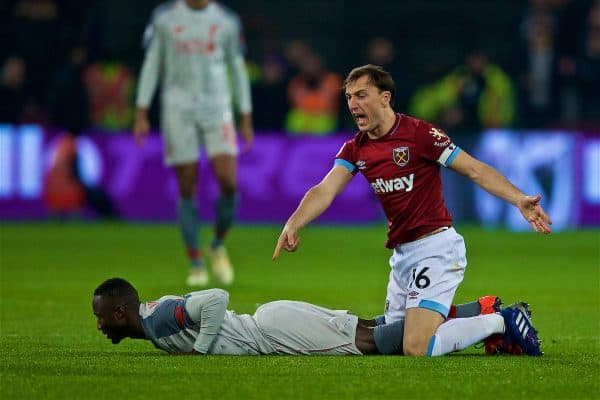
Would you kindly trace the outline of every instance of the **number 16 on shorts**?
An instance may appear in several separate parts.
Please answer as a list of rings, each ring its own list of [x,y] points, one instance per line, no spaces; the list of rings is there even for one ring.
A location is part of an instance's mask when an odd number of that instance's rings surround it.
[[[414,284],[418,289],[424,289],[429,286],[431,282],[430,278],[426,274],[430,267],[423,267],[421,268],[412,268],[412,277],[410,285],[409,283],[409,288],[412,288]]]

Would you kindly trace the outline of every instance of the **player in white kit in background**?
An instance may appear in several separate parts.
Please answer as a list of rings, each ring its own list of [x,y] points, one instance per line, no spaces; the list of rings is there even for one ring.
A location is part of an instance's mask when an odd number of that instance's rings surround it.
[[[375,326],[377,321],[361,319],[345,310],[332,310],[305,302],[285,300],[274,301],[261,305],[253,315],[243,314],[239,315],[228,309],[229,294],[220,288],[193,292],[182,296],[166,295],[155,301],[141,303],[136,289],[123,278],[111,278],[101,283],[95,290],[92,304],[93,312],[97,319],[97,329],[101,331],[116,345],[126,337],[150,340],[159,349],[175,354],[267,355],[272,354],[304,355],[403,354],[403,321]],[[506,341],[513,341],[520,332],[511,322],[517,317],[529,319],[522,312],[519,304],[501,310],[494,308],[472,310],[474,302],[456,306],[457,318],[461,315],[476,323],[478,319],[492,315],[499,320],[498,330],[488,330],[477,342],[493,334],[502,334]],[[453,351],[462,350],[475,342],[463,343]]]
[[[137,110],[134,128],[134,135],[139,145],[143,145],[149,131],[148,110],[159,81],[161,85],[161,130],[164,142],[165,164],[174,168],[179,188],[177,211],[178,222],[191,266],[187,284],[191,286],[203,286],[208,284],[209,278],[204,262],[199,235],[199,225],[196,198],[200,148],[204,146],[220,190],[220,196],[215,204],[216,220],[214,226],[214,237],[209,247],[214,276],[223,284],[229,284],[234,280],[233,270],[223,243],[235,215],[237,196],[236,176],[238,151],[235,131],[232,102],[239,114],[239,129],[246,147],[250,148],[253,142],[252,111],[250,87],[244,60],[241,27],[238,17],[219,3],[207,0],[177,0],[159,6],[155,11],[144,37],[147,48],[140,76],[136,102]]]

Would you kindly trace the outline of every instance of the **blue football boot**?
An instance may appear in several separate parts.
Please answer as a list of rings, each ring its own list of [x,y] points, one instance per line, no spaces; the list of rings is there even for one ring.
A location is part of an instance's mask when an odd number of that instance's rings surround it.
[[[541,356],[543,353],[540,348],[540,339],[538,338],[536,329],[534,328],[530,318],[530,314],[527,303],[520,302],[503,309],[501,312],[505,322],[505,342],[518,345],[525,354],[532,356]]]

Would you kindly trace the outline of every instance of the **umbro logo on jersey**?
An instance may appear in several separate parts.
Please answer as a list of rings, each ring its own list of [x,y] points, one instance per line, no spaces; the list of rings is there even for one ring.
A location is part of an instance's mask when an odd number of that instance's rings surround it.
[[[357,166],[359,170],[364,170],[366,167],[366,161],[360,160],[356,162],[356,166]]]
[[[398,191],[403,191],[408,192],[412,191],[414,182],[414,172],[409,175],[398,178],[386,180],[379,178],[374,181],[370,183],[376,194],[387,193]]]
[[[396,164],[400,167],[403,167],[408,164],[408,163],[410,159],[409,147],[403,146],[404,147],[400,147],[393,149],[393,159]]]

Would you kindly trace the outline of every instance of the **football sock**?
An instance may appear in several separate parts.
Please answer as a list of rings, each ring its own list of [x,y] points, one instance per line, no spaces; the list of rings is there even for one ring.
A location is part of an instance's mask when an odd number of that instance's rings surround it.
[[[214,238],[210,246],[214,249],[222,245],[224,238],[232,224],[235,214],[237,199],[236,195],[227,196],[221,195],[216,204],[216,217]]]
[[[448,319],[453,318],[467,318],[477,316],[481,313],[481,304],[477,301],[473,302],[455,305],[451,305],[448,317]],[[379,315],[373,318],[376,322],[376,325],[380,325],[385,324],[385,315]]]
[[[468,318],[462,318],[452,319],[445,322],[438,328],[434,336],[432,336],[427,353],[428,356],[438,356],[461,350],[480,342],[491,335],[498,333],[504,333],[504,318],[499,314],[496,313]]]
[[[451,306],[449,314],[447,318],[467,318],[477,316],[481,313],[481,304],[477,301],[456,305]]]
[[[375,344],[380,354],[403,354],[403,344],[404,320],[403,319],[390,323],[376,326],[373,331]]]
[[[204,268],[204,265],[202,256],[202,252],[196,249],[188,249],[187,252],[188,258],[190,262],[190,267],[193,269],[199,269]]]
[[[178,220],[180,231],[192,268],[203,268],[202,255],[199,249],[199,224],[196,205],[194,198],[179,198],[177,210]]]

